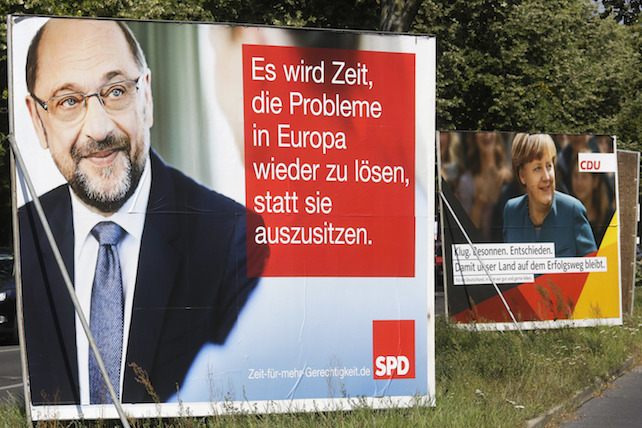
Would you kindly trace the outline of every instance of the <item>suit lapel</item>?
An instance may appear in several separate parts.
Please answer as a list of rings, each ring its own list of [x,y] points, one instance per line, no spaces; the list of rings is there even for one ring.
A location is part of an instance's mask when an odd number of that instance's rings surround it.
[[[127,365],[133,363],[146,371],[149,376],[154,364],[154,357],[157,353],[159,341],[168,304],[178,267],[180,252],[175,246],[178,232],[173,184],[166,167],[152,151],[152,184],[140,250],[127,355]],[[125,366],[123,397],[126,401],[147,401],[143,386],[136,382],[136,375],[131,367]]]
[[[43,338],[26,346],[33,348],[31,355],[46,355],[49,360],[50,367],[59,368],[47,373],[33,373],[39,379],[32,388],[34,401],[39,401],[38,392],[34,389],[39,387],[52,394],[59,390],[59,401],[66,403],[79,402],[77,353],[76,346],[75,314],[73,304],[48,241],[34,207],[29,206],[26,220],[31,226],[21,224],[20,228],[29,227],[35,232],[39,243],[34,249],[36,253],[29,256],[36,258],[44,257],[39,272],[24,272],[23,277],[29,279],[23,285],[23,293],[41,301],[44,297],[48,302],[47,310],[39,310],[35,307],[25,308],[29,313],[25,314],[25,318],[33,321],[29,328],[45,331]],[[40,198],[50,227],[68,273],[73,283],[74,261],[74,233],[70,194],[66,184]],[[28,282],[33,275],[33,283]],[[41,297],[33,293],[43,293]]]
[[[49,221],[69,276],[73,285],[74,277],[74,240],[73,217],[71,211],[71,203],[69,191],[66,188],[66,203],[64,206],[68,207],[66,212],[53,214],[48,220]],[[75,312],[71,298],[63,281],[62,285],[64,290],[59,293],[62,301],[55,301],[56,307],[62,308],[61,313],[66,314],[62,318],[61,326],[62,336],[64,340],[64,351],[69,357],[70,365],[73,369],[72,374],[73,385],[78,385],[78,367],[76,345]],[[54,223],[62,223],[62,227],[58,224]]]

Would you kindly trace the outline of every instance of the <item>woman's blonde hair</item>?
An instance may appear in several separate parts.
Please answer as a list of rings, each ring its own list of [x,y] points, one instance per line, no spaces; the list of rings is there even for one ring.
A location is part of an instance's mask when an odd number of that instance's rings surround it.
[[[519,172],[522,167],[529,162],[541,159],[545,154],[549,154],[553,161],[553,165],[555,165],[557,152],[554,141],[550,135],[546,134],[537,134],[517,133],[513,140],[511,152],[512,166],[515,177],[519,177]]]

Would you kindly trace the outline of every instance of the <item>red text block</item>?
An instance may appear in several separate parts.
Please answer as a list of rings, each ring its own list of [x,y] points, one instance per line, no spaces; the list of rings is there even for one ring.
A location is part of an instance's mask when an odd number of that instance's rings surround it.
[[[245,166],[246,170],[246,200],[248,207],[262,216],[265,223],[248,230],[249,245],[269,245],[271,256],[263,276],[361,276],[414,277],[415,222],[414,213],[415,178],[415,59],[413,54],[327,49],[244,45],[243,50]]]

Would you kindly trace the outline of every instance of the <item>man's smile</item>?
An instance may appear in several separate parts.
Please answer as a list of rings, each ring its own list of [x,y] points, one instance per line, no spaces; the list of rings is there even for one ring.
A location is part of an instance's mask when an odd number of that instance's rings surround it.
[[[112,164],[116,158],[122,151],[121,149],[110,149],[108,150],[104,150],[97,152],[92,153],[85,155],[81,158],[81,162],[84,159],[99,167],[103,167],[108,166]]]

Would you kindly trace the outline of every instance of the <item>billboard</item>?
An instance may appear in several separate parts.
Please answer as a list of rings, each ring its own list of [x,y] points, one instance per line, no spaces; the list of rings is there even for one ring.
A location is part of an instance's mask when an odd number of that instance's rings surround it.
[[[24,17],[10,17],[11,125],[26,171],[16,171],[21,279],[28,386],[26,403],[34,419],[117,417],[74,305],[25,183],[30,176],[110,380],[126,413],[135,416],[203,415],[235,411],[270,412],[349,409],[359,401],[377,407],[434,402],[433,294],[434,210],[435,86],[435,41],[432,37],[225,25]]]
[[[439,132],[440,184],[443,197],[442,211],[443,249],[448,316],[456,322],[494,329],[513,328],[542,328],[622,323],[620,282],[617,183],[617,163],[614,138],[600,135],[583,135],[474,132]]]

